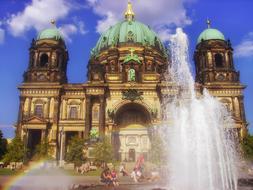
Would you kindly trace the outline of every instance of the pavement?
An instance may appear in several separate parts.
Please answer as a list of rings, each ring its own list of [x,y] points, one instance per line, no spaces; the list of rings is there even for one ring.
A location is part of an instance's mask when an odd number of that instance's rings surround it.
[[[11,190],[51,190],[55,189],[60,190],[69,190],[69,186],[73,190],[102,190],[106,189],[121,190],[150,190],[161,186],[161,182],[152,183],[148,182],[144,182],[136,183],[129,177],[119,177],[119,187],[106,187],[100,180],[99,176],[25,176],[12,183]],[[4,189],[9,182],[16,178],[13,176],[0,176],[0,190]]]
[[[111,188],[113,187],[107,187],[100,182],[100,176],[77,176],[55,175],[28,175],[24,173],[23,177],[11,176],[0,176],[0,190],[4,189],[9,182],[12,182],[12,186],[11,190],[55,190],[53,189],[62,190],[68,190],[72,188],[72,190],[103,190],[107,189],[120,190],[166,190],[165,185],[161,182],[163,181],[159,181],[152,183],[146,181],[140,183],[136,183],[129,177],[125,177],[119,176],[119,187]],[[240,177],[244,177],[239,180],[239,186],[238,190],[253,190],[253,176],[244,175]]]
[[[161,181],[153,183],[146,182],[140,183],[136,183],[129,177],[120,177],[119,180],[120,184],[119,187],[107,187],[99,181],[99,176],[24,176],[21,180],[16,180],[15,185],[12,186],[11,190],[55,190],[53,189],[62,190],[70,190],[68,189],[77,190],[84,190],[82,189],[89,190],[126,190],[167,190]],[[247,179],[243,179],[239,181],[239,185],[238,190],[253,190],[253,178],[249,178]],[[4,189],[5,185],[11,180],[12,182],[13,176],[0,176],[0,190]]]

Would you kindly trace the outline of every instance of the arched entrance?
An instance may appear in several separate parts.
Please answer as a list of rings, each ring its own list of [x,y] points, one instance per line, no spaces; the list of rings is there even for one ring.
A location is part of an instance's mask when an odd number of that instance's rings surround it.
[[[115,115],[115,123],[116,125],[113,132],[112,137],[114,147],[115,155],[118,160],[134,162],[138,157],[141,153],[146,158],[150,148],[149,133],[149,127],[151,123],[151,119],[149,111],[142,105],[137,103],[129,103],[120,107],[117,111]]]

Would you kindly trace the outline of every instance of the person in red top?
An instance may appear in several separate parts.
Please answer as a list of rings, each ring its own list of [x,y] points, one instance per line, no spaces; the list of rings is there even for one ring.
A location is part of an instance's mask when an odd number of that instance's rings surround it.
[[[135,168],[138,168],[136,169],[141,170],[144,164],[144,160],[145,162],[143,154],[142,154],[138,157]]]
[[[118,180],[117,177],[117,173],[115,169],[114,168],[111,172],[111,179],[114,186],[119,186]]]

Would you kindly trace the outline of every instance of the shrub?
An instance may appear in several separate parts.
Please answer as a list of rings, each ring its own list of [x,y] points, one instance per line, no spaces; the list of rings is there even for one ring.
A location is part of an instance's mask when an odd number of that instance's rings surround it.
[[[75,136],[71,138],[69,142],[69,146],[67,151],[65,159],[67,162],[71,162],[74,163],[75,166],[79,166],[88,159],[86,157],[84,153],[84,151],[85,145],[84,147],[85,140],[78,137],[79,136]]]

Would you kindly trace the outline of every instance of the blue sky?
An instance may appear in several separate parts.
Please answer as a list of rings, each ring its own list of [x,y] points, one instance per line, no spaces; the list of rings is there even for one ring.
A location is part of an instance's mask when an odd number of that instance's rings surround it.
[[[55,19],[59,28],[65,37],[70,57],[68,65],[68,76],[69,82],[75,82],[80,83],[86,81],[86,67],[89,57],[91,48],[95,46],[100,34],[110,26],[123,18],[123,13],[128,0],[22,0],[0,0],[0,103],[1,107],[0,112],[0,129],[3,130],[5,137],[12,137],[14,129],[11,126],[16,122],[18,110],[19,95],[17,87],[22,81],[22,74],[26,70],[28,63],[28,51],[32,38],[36,38],[37,32],[50,26],[50,20]],[[192,57],[196,44],[197,37],[206,27],[205,21],[208,17],[212,22],[211,26],[220,30],[226,37],[230,39],[235,50],[234,60],[236,69],[240,71],[241,82],[247,86],[245,93],[245,105],[247,120],[249,123],[253,123],[253,48],[253,0],[145,0],[132,0],[137,20],[141,21],[151,26],[159,35],[165,43],[175,31],[175,27],[182,27],[189,37],[190,45],[190,57]]]

